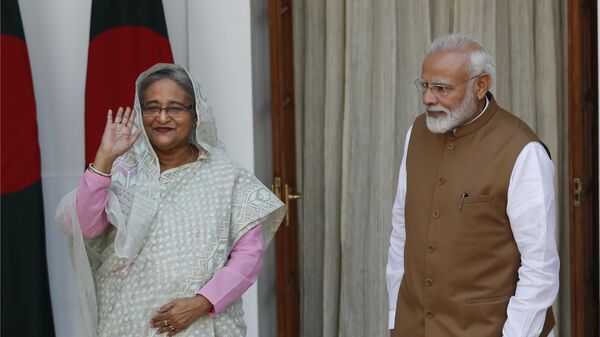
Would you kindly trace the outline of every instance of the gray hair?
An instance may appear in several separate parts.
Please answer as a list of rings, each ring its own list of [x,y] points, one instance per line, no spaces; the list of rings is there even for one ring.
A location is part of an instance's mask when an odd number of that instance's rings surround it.
[[[140,81],[138,92],[139,99],[142,105],[145,99],[145,94],[148,87],[153,83],[159,80],[164,79],[169,79],[173,81],[179,85],[186,93],[192,105],[195,106],[195,94],[193,84],[188,74],[184,70],[177,68],[162,68],[148,75]]]
[[[490,79],[490,87],[495,83],[495,64],[494,60],[485,47],[480,43],[474,39],[468,37],[461,34],[452,34],[439,37],[432,42],[426,54],[426,57],[437,52],[450,51],[470,51],[468,69],[467,69],[469,77],[485,73],[489,75]]]

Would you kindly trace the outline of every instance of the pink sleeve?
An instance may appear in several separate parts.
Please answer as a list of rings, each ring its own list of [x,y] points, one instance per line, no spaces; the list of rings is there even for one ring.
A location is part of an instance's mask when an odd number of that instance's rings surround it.
[[[109,223],[104,209],[108,201],[108,188],[112,182],[110,178],[100,176],[86,169],[77,191],[76,203],[77,213],[82,232],[84,239],[91,239],[101,234],[107,227]]]
[[[197,293],[205,297],[213,304],[214,308],[213,312],[209,313],[209,316],[215,316],[241,296],[256,280],[261,269],[264,245],[261,226],[257,225],[242,236],[234,246],[231,252],[229,259],[223,268],[208,281]]]

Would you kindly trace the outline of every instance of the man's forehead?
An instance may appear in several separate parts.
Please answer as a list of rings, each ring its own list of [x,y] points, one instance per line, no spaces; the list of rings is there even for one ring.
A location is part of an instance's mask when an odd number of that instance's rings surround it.
[[[430,82],[445,82],[449,80],[461,79],[463,77],[467,75],[468,52],[464,51],[441,51],[427,56],[424,61],[422,67],[422,78],[428,77],[426,80]]]

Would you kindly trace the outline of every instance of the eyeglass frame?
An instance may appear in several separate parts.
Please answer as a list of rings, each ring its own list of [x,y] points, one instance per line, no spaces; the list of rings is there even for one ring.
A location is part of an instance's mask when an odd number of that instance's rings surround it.
[[[156,104],[154,103],[150,103],[142,106],[142,116],[145,117],[156,117],[160,116],[161,112],[165,110],[166,115],[172,118],[181,116],[181,114],[185,111],[190,111],[194,106],[194,104],[190,104],[186,106],[184,105],[174,105],[162,107],[161,106],[157,104],[158,108],[158,112],[149,114],[145,113],[145,111],[148,107],[148,105]],[[173,109],[174,108],[182,108],[181,113],[178,113],[174,114],[171,112],[169,112],[169,109]]]
[[[445,97],[449,95],[451,91],[453,91],[458,86],[480,76],[481,76],[487,73],[483,72],[482,73],[472,76],[464,80],[454,84],[449,84],[441,82],[437,83],[430,83],[425,81],[421,78],[416,78],[413,82],[418,92],[423,96],[428,89],[429,89],[434,96],[439,97]],[[436,87],[436,90],[431,89]],[[421,91],[421,87],[424,89]],[[419,86],[422,84],[423,86]]]

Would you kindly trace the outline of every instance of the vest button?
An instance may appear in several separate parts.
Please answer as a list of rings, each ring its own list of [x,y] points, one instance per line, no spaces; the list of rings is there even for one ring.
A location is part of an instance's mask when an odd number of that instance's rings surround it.
[[[429,253],[434,253],[436,251],[437,247],[433,244],[428,244],[427,248],[428,248]]]
[[[433,280],[429,278],[427,278],[425,282],[425,284],[427,287],[431,287],[433,284]]]
[[[436,219],[440,217],[440,213],[439,210],[433,210],[432,215],[433,218]]]
[[[443,177],[438,177],[437,182],[438,185],[443,185],[446,181],[447,180]]]
[[[431,311],[427,311],[425,314],[425,317],[428,319],[432,319],[434,315],[433,314]]]
[[[449,150],[453,150],[454,148],[454,143],[448,143],[447,145],[447,149]]]

